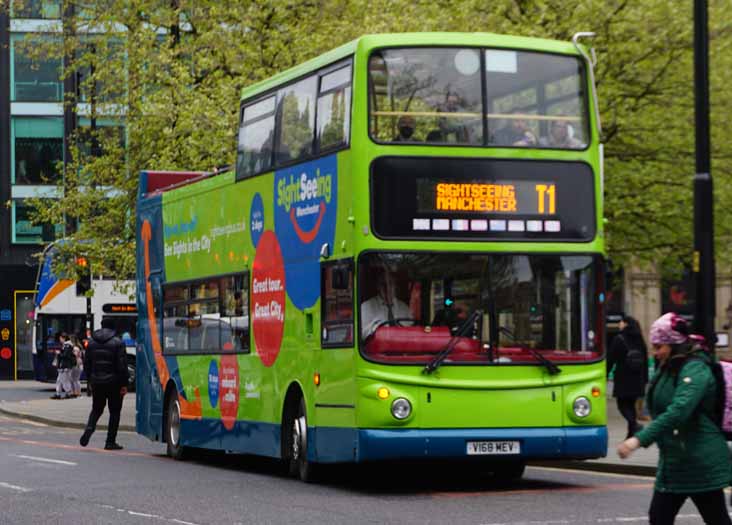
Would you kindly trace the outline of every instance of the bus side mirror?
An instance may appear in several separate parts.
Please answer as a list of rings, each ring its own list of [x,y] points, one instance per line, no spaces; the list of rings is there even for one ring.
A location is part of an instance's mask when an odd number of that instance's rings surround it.
[[[349,268],[345,267],[336,267],[332,269],[331,278],[331,288],[338,290],[345,290],[349,288]]]

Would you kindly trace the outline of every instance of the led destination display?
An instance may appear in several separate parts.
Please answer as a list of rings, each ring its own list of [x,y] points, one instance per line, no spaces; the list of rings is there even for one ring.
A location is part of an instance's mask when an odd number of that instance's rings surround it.
[[[377,236],[384,238],[430,238],[450,240],[471,239],[574,241],[591,241],[596,234],[594,175],[589,165],[582,162],[537,161],[485,159],[382,157],[371,164],[372,229]]]
[[[416,209],[420,213],[443,212],[463,212],[483,214],[487,213],[500,214],[556,214],[556,184],[545,182],[519,181],[508,181],[497,183],[473,181],[469,182],[448,182],[444,180],[433,180],[419,177],[417,181],[418,204]]]

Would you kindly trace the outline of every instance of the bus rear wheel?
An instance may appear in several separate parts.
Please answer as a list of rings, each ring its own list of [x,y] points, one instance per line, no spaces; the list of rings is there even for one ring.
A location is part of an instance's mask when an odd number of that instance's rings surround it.
[[[168,397],[167,409],[166,412],[165,437],[167,445],[167,455],[172,458],[178,460],[184,459],[186,454],[186,447],[181,445],[181,411],[177,393],[174,389]]]
[[[136,365],[135,361],[128,360],[128,364],[127,364],[129,380],[128,383],[128,392],[134,392],[136,387]]]
[[[312,482],[316,480],[318,470],[317,465],[307,459],[308,444],[307,417],[304,399],[301,398],[297,408],[285,427],[288,434],[286,440],[287,458],[289,474],[296,477],[305,482]]]

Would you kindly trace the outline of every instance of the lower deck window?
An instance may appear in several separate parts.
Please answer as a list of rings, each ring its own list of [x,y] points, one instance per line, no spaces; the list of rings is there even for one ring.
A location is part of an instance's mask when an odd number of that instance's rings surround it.
[[[184,353],[206,353],[249,352],[249,319],[248,312],[249,284],[248,273],[238,274],[195,281],[183,284],[171,284],[164,287],[163,322],[163,345],[165,353],[179,354]]]

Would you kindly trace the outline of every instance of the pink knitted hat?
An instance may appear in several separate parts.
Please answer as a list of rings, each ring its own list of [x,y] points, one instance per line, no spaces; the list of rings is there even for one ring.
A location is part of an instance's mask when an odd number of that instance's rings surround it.
[[[650,329],[650,342],[657,345],[664,344],[678,344],[686,342],[689,336],[682,332],[686,332],[686,320],[674,313],[667,313],[654,321]]]

